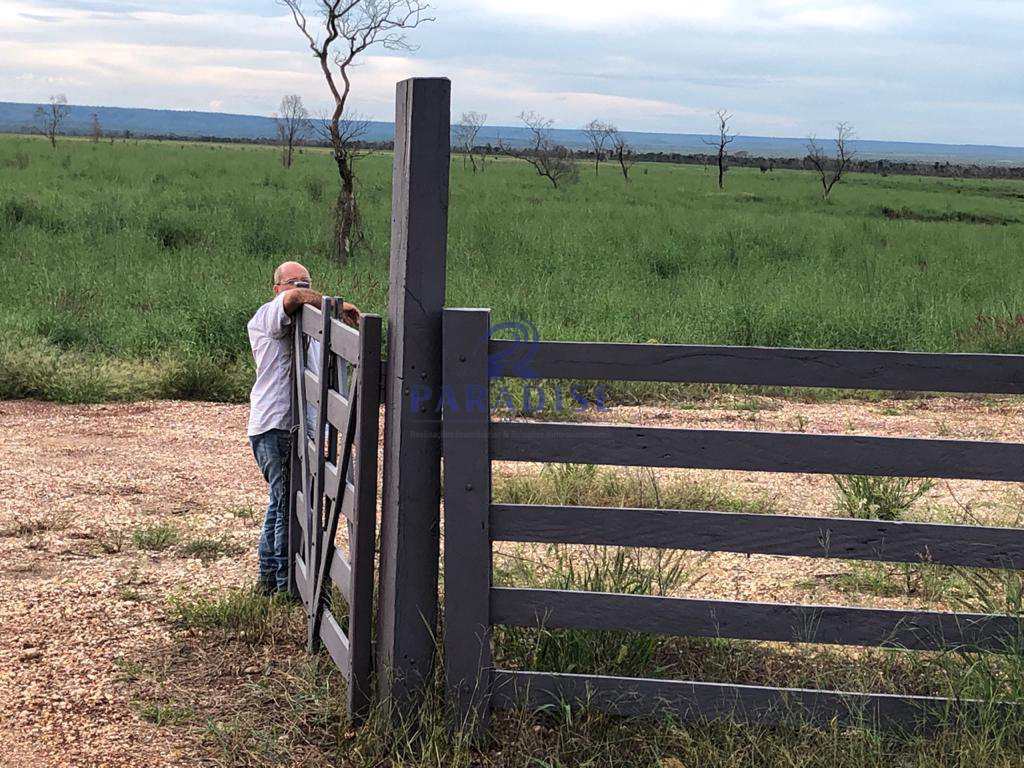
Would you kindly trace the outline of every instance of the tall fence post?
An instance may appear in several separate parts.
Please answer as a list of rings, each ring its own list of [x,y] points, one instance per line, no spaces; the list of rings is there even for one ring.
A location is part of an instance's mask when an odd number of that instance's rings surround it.
[[[441,455],[440,414],[434,407],[441,385],[441,328],[444,300],[450,142],[450,81],[443,78],[412,78],[397,84],[393,177],[384,458],[381,528],[380,595],[378,613],[377,668],[381,696],[405,709],[431,674],[436,639]]]
[[[460,727],[479,733],[486,729],[489,711],[492,664],[490,606],[492,551],[489,528],[491,489],[489,438],[490,420],[488,354],[490,311],[484,309],[445,309],[444,314],[444,344],[443,439],[445,467],[445,626],[444,649],[447,700],[455,705]]]

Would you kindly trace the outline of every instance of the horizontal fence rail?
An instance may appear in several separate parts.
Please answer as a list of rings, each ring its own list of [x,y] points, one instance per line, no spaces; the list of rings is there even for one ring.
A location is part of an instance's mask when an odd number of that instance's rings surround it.
[[[490,608],[491,624],[552,629],[608,629],[678,636],[883,647],[916,650],[960,649],[1005,651],[1019,646],[1021,623],[1018,618],[1000,615],[970,614],[730,601],[536,589],[492,588]]]
[[[491,461],[502,461],[822,474],[961,479],[1024,482],[1024,444],[917,438],[642,427],[629,425],[491,421],[489,380],[496,377],[707,383],[935,392],[1024,394],[1024,355],[952,354],[489,340],[490,311],[449,309],[444,314],[445,454],[446,677],[449,694],[464,722],[485,726],[492,707],[580,704],[627,715],[671,712],[683,718],[720,717],[775,723],[793,716],[813,722],[919,726],[978,712],[980,703],[933,697],[840,692],[493,668],[491,644],[492,626],[569,630],[610,630],[676,636],[933,651],[1015,652],[1024,645],[1020,617],[1008,615],[810,605],[492,586],[492,558],[494,541],[652,548],[1024,570],[1024,529],[737,512],[494,503],[491,497]]]
[[[585,424],[495,422],[491,427],[490,449],[493,460],[554,462],[676,468],[719,469],[791,473],[848,474],[903,477],[928,477],[1019,482],[1024,480],[1024,445],[995,442],[741,431],[593,425]]]
[[[489,346],[492,367],[497,376],[622,381],[645,381],[934,392],[1000,394],[1024,394],[1024,355],[906,352],[650,344],[628,344],[573,342],[531,342],[492,340]]]
[[[583,706],[626,716],[672,714],[683,721],[722,718],[751,723],[810,722],[827,728],[831,724],[877,726],[898,729],[930,728],[953,719],[978,717],[978,702],[954,701],[938,697],[842,692],[715,683],[505,670],[492,671],[490,705],[503,708],[525,706],[533,708],[560,707],[566,703]],[[1004,711],[1008,705],[995,708]]]
[[[503,504],[490,505],[490,534],[494,541],[620,546],[910,563],[927,563],[988,568],[1024,569],[1024,529],[860,519],[681,510]]]

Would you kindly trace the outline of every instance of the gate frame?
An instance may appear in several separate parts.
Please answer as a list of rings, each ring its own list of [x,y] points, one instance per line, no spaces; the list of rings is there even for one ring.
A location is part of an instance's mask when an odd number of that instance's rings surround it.
[[[347,706],[353,722],[360,723],[369,715],[372,697],[372,642],[381,357],[381,317],[368,314],[360,316],[358,331],[340,320],[341,298],[324,297],[320,310],[305,304],[293,320],[293,375],[292,400],[298,416],[298,431],[293,432],[289,527],[289,582],[292,594],[302,602],[307,612],[307,649],[314,653],[323,645],[348,682]],[[347,634],[326,603],[335,586],[349,604]],[[349,523],[349,558],[343,558],[334,540],[341,517]],[[320,343],[319,375],[307,368],[306,337]],[[307,405],[317,410],[313,438],[307,436]],[[342,393],[350,365],[354,372],[348,392]]]

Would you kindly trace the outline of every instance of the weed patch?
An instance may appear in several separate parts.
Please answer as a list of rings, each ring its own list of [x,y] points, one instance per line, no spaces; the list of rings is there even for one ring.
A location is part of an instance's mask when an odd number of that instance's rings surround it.
[[[1019,219],[990,213],[984,214],[960,211],[935,213],[916,211],[906,207],[894,208],[883,206],[880,211],[887,220],[907,220],[925,222],[951,222],[982,225],[1005,225],[1019,223]]]
[[[168,523],[158,523],[135,529],[132,534],[132,541],[135,547],[142,550],[158,552],[166,550],[178,543],[180,536],[178,529]]]
[[[47,532],[67,529],[70,524],[70,517],[66,514],[58,513],[38,514],[22,516],[15,519],[7,526],[0,529],[0,538],[9,537],[31,537],[38,536]]]
[[[223,537],[217,538],[199,538],[190,540],[181,546],[179,550],[183,557],[195,558],[207,563],[223,557],[236,556],[245,550],[241,546]]]
[[[269,597],[261,595],[250,589],[236,589],[218,596],[178,596],[170,599],[170,618],[178,627],[199,632],[214,632],[226,638],[240,641],[252,645],[279,642],[293,636],[298,629],[295,622],[297,611],[287,598],[281,596]]]
[[[863,519],[871,519],[893,521],[902,519],[918,501],[934,487],[934,481],[911,478],[834,475],[837,512],[842,516]]]
[[[663,478],[650,468],[622,469],[600,468],[594,465],[548,464],[537,474],[495,475],[493,492],[496,503],[536,504],[542,503],[581,506],[607,506],[649,508],[692,509],[735,512],[774,513],[778,504],[773,496],[761,495],[745,498],[734,493],[724,486],[678,478]]]

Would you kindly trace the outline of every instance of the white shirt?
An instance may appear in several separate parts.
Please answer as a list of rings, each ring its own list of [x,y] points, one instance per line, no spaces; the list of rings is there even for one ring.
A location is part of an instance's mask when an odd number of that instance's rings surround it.
[[[283,310],[284,291],[259,308],[246,326],[256,367],[256,378],[250,394],[250,413],[247,431],[248,436],[258,435],[273,429],[290,430],[294,422],[291,406],[292,398],[293,327],[292,318]],[[319,370],[320,344],[311,339],[307,352],[307,368],[317,375]]]

